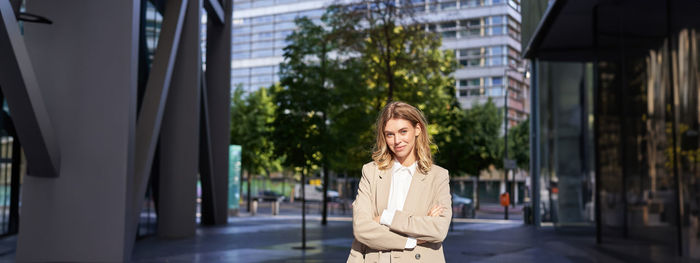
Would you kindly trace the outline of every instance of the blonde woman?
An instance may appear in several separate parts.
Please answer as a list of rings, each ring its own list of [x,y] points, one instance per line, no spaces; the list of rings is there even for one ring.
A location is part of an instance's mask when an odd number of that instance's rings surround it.
[[[430,137],[427,132],[427,122],[421,111],[410,105],[402,102],[391,102],[384,107],[377,120],[376,142],[372,156],[373,161],[364,165],[357,195],[353,205],[353,233],[355,238],[347,262],[445,262],[442,243],[447,234],[452,213],[448,171],[434,164],[430,150]]]

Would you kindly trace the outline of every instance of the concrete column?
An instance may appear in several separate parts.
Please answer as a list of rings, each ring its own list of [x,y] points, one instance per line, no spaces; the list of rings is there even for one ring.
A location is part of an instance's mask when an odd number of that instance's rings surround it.
[[[160,135],[160,167],[158,219],[158,235],[162,237],[174,238],[194,236],[196,225],[196,188],[198,168],[199,140],[199,129],[201,70],[200,31],[199,11],[202,6],[201,0],[189,0],[188,2],[178,50],[167,100]]]
[[[231,59],[231,42],[232,0],[223,0],[222,5],[226,24],[220,24],[212,19],[208,19],[207,32],[207,45],[206,49],[207,55],[207,68],[205,76],[206,89],[206,97],[209,122],[209,129],[212,169],[211,174],[213,198],[206,201],[212,204],[210,211],[208,206],[202,206],[202,222],[206,224],[227,224],[228,196],[228,173],[230,134]]]
[[[133,242],[134,236],[126,236],[126,222],[129,198],[134,172],[134,139],[136,109],[139,1],[33,0],[27,2],[27,11],[53,20],[52,25],[24,23],[26,45],[34,67],[39,88],[44,97],[61,155],[59,176],[54,178],[24,177],[22,188],[22,202],[16,256],[16,261],[120,262],[129,260],[128,243]]]

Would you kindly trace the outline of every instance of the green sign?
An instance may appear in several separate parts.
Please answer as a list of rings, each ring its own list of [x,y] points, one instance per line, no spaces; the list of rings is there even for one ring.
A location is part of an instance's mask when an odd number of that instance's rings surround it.
[[[241,165],[241,145],[230,145],[229,150],[229,175],[228,180],[229,183],[228,188],[228,198],[229,210],[239,209],[240,192],[240,188],[241,182],[240,183]]]

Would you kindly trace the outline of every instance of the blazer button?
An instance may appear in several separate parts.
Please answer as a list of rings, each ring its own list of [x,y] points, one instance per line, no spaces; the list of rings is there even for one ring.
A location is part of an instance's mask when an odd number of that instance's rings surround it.
[[[415,255],[415,259],[419,260],[421,257],[421,256],[419,253]]]

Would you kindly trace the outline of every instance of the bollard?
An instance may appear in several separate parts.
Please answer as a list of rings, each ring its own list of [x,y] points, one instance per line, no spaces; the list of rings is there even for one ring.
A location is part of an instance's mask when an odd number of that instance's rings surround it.
[[[255,216],[257,213],[258,206],[258,202],[257,200],[253,200],[251,207],[251,216]]]
[[[279,215],[280,205],[280,201],[278,200],[272,202],[272,215]]]

